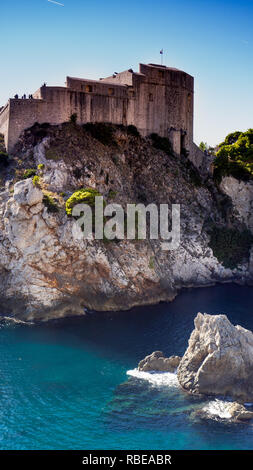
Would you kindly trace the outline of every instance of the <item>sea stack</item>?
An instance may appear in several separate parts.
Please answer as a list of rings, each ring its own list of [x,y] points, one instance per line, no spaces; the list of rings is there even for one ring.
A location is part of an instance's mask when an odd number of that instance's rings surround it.
[[[188,392],[202,394],[230,396],[237,401],[242,402],[253,402],[253,333],[239,326],[233,326],[228,319],[226,315],[211,315],[198,313],[194,322],[195,328],[190,337],[188,347],[178,367],[178,379],[182,388]]]

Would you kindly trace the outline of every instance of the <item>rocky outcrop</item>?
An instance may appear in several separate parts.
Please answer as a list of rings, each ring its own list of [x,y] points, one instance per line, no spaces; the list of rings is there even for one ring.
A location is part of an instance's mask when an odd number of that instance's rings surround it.
[[[253,412],[246,409],[245,406],[242,405],[238,403],[234,402],[235,403],[231,403],[230,408],[229,406],[228,410],[231,415],[231,417],[233,420],[240,421],[248,421],[253,419]]]
[[[83,315],[85,307],[96,310],[115,310],[128,309],[137,305],[153,304],[174,299],[181,288],[212,285],[216,282],[239,281],[245,284],[253,279],[252,261],[246,259],[234,269],[225,268],[214,255],[209,245],[210,236],[208,231],[209,223],[227,225],[227,216],[224,212],[224,197],[211,181],[208,185],[201,184],[183,156],[177,158],[153,147],[151,140],[129,135],[125,130],[117,128],[114,132],[112,145],[105,145],[78,126],[67,124],[59,126],[37,126],[26,131],[20,139],[12,158],[14,182],[10,178],[0,193],[0,291],[1,313],[9,316],[13,314],[24,320],[44,319],[69,315]],[[83,187],[96,188],[104,197],[106,203],[118,203],[125,209],[129,202],[148,204],[181,204],[181,245],[173,251],[163,251],[163,239],[131,240],[113,241],[76,239],[73,231],[74,219],[66,215],[65,202],[75,190]],[[25,169],[39,167],[40,188],[34,186],[32,180],[22,180]],[[58,212],[51,212],[44,200],[44,195],[48,194],[57,201]],[[232,217],[232,221],[237,227],[238,221]]]
[[[204,177],[207,177],[207,175],[212,173],[211,167],[212,161],[213,163],[214,158],[212,155],[207,152],[203,152],[193,141],[191,148],[191,151],[189,155],[189,159]]]
[[[194,322],[195,328],[190,337],[188,347],[178,367],[178,380],[183,389],[191,393],[230,396],[240,402],[253,402],[253,333],[239,326],[233,326],[225,315],[211,315],[198,313]]]
[[[227,402],[216,400],[215,402],[211,402],[203,407],[192,412],[190,417],[193,419],[203,419],[228,420],[234,422],[247,422],[253,420],[253,412],[246,409],[246,407],[236,402]]]
[[[172,356],[168,358],[167,359],[161,351],[157,351],[155,352],[154,352],[150,355],[146,356],[143,360],[139,362],[138,366],[138,370],[148,372],[152,371],[169,372],[175,372],[180,362],[181,358],[178,356]]]
[[[251,231],[253,233],[253,181],[246,182],[237,180],[231,176],[227,177],[223,177],[220,187],[232,200],[234,208],[238,218],[245,223],[245,224]]]

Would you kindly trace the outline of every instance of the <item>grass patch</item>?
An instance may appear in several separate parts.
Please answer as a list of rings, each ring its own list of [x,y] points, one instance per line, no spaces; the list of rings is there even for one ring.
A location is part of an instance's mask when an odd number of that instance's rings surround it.
[[[36,176],[37,170],[34,168],[30,168],[32,169],[26,169],[23,174],[23,179],[26,179],[31,178],[35,176]]]

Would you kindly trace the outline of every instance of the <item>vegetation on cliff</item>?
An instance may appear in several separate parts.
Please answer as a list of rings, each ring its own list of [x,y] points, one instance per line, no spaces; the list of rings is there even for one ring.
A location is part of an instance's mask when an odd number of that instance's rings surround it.
[[[210,231],[210,240],[209,245],[212,249],[214,255],[218,260],[226,268],[234,269],[235,268],[249,258],[250,251],[253,240],[253,236],[249,230],[245,228],[244,230],[240,231],[234,228],[229,228],[223,227],[213,226]]]
[[[26,179],[36,176],[37,172],[38,171],[34,168],[30,168],[28,169],[27,169],[24,171],[23,178]]]
[[[9,158],[7,153],[2,151],[0,151],[0,168],[5,167],[7,167],[9,163]]]
[[[101,196],[101,195],[96,189],[90,188],[83,188],[74,192],[71,196],[66,202],[66,211],[67,215],[72,215],[72,210],[75,205],[80,204],[87,204],[91,207],[94,207],[95,203],[95,197],[97,196]]]
[[[1,133],[0,136],[0,169],[8,166],[9,162],[9,157],[6,151],[5,150],[4,136]]]
[[[59,208],[56,201],[53,197],[48,194],[44,194],[43,199],[43,203],[48,210],[48,212],[53,213],[57,213],[59,210]]]
[[[214,161],[214,177],[217,182],[221,181],[222,177],[227,176],[232,176],[237,179],[247,181],[253,178],[253,129],[250,129],[245,132],[238,131],[228,134],[224,141],[220,145]]]
[[[114,134],[114,130],[112,125],[106,123],[102,123],[98,122],[99,123],[88,123],[83,125],[83,129],[89,133],[95,139],[101,142],[102,144],[107,145],[115,145]]]
[[[234,279],[251,280],[252,276],[249,266],[249,249],[251,241],[245,227],[241,211],[234,211],[232,201],[213,180],[210,174],[205,180],[185,155],[177,156],[172,153],[167,139],[156,136],[142,138],[134,128],[108,125],[83,127],[71,121],[63,124],[54,126],[36,124],[31,128],[25,130],[16,146],[7,169],[1,172],[0,210],[4,215],[8,209],[8,217],[0,217],[0,228],[4,240],[0,247],[0,255],[3,279],[0,283],[0,293],[5,296],[7,281],[11,287],[10,294],[18,292],[27,299],[24,310],[38,315],[38,307],[51,305],[54,310],[63,302],[67,310],[83,312],[82,305],[98,310],[117,310],[139,305],[173,299],[180,288],[195,285],[207,285],[216,281],[230,281]],[[85,251],[82,244],[76,243],[72,235],[72,210],[75,205],[85,202],[94,208],[95,198],[102,195],[107,202],[120,204],[126,214],[127,204],[168,204],[170,210],[172,204],[181,204],[181,243],[179,249],[166,252],[162,249],[162,240],[138,239],[108,242],[106,238],[89,242]],[[15,279],[7,269],[15,263]],[[223,267],[241,265],[233,273]],[[149,234],[150,221],[148,217],[146,230]],[[92,229],[94,229],[94,210],[92,210]]]
[[[152,144],[154,148],[164,151],[167,155],[173,155],[172,147],[169,139],[165,137],[162,137],[155,133],[153,133],[150,135],[151,141],[152,139]]]

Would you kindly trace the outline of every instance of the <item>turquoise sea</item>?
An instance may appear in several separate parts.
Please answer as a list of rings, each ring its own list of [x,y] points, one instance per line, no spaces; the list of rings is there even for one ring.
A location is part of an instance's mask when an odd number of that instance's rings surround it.
[[[197,421],[191,417],[190,411],[204,403],[208,405],[214,398],[193,398],[183,392],[170,380],[158,380],[154,377],[141,378],[126,373],[135,369],[140,359],[155,350],[161,350],[168,355],[182,355],[186,348],[188,339],[193,327],[193,320],[198,311],[214,314],[226,313],[231,322],[253,330],[253,289],[232,284],[184,291],[173,302],[150,307],[137,308],[127,312],[109,313],[91,313],[84,317],[63,319],[29,326],[2,321],[0,329],[0,449],[144,449],[253,449],[253,424],[235,424],[226,419],[222,420]]]

